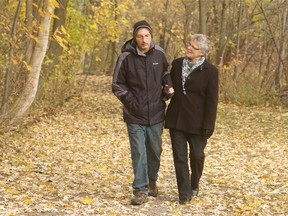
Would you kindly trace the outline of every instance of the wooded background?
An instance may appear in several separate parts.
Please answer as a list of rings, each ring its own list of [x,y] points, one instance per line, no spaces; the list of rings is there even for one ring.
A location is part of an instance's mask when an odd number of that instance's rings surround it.
[[[213,45],[209,60],[220,69],[220,98],[222,102],[249,105],[276,105],[287,106],[288,96],[287,44],[288,36],[288,0],[231,0],[107,0],[1,0],[0,29],[0,78],[3,82],[0,88],[0,93],[2,100],[1,106],[0,121],[1,129],[9,125],[18,124],[24,115],[30,112],[49,113],[70,98],[80,94],[86,79],[90,75],[111,75],[122,45],[127,40],[132,37],[133,24],[141,19],[146,19],[153,28],[153,40],[165,49],[169,62],[185,54],[185,42],[188,35],[195,33],[203,33],[208,35]]]

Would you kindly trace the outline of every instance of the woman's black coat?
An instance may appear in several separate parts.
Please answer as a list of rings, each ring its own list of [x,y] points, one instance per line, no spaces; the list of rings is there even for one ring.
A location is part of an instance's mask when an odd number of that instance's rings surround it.
[[[206,60],[205,60],[203,64],[194,70],[187,78],[185,85],[186,94],[183,93],[182,82],[181,76],[182,72],[183,57],[177,59],[172,62],[171,77],[175,91],[167,110],[165,122],[165,128],[170,128],[179,130],[193,134],[202,134],[207,132],[208,129],[212,133],[213,133],[215,126],[218,98],[218,69]]]

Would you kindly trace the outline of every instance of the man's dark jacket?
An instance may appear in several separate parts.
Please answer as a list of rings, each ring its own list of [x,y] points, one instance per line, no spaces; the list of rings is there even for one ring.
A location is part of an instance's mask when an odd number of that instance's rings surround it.
[[[165,122],[165,127],[179,130],[193,134],[205,134],[208,129],[212,133],[213,133],[215,126],[218,98],[218,69],[211,64],[206,59],[203,64],[196,68],[187,78],[185,85],[186,94],[183,93],[182,82],[182,71],[183,57],[173,61],[170,75],[172,80],[173,86],[175,92],[168,107]]]
[[[131,39],[124,44],[122,48],[122,52],[117,61],[114,72],[112,84],[112,91],[122,103],[124,105],[123,110],[124,121],[129,124],[134,124],[153,125],[164,121],[164,119],[166,104],[164,100],[163,88],[166,84],[172,86],[171,80],[168,71],[168,63],[164,53],[163,49],[156,45],[155,46],[152,40],[150,49],[145,55],[138,50],[134,41]]]

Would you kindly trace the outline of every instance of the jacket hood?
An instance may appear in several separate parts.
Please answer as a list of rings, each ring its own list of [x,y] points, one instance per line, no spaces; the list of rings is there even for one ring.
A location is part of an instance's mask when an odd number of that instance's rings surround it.
[[[135,47],[137,47],[136,43],[133,38],[129,40],[125,42],[126,43],[122,46],[121,50],[122,54],[124,52],[130,52],[135,54],[139,54],[137,52],[137,48]],[[155,46],[154,42],[152,41],[154,40],[151,40],[150,49],[154,48]]]

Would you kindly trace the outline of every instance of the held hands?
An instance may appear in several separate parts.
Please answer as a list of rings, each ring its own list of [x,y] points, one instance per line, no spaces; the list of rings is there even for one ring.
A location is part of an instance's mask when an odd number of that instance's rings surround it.
[[[169,98],[173,96],[174,92],[174,88],[172,87],[167,86],[169,85],[165,85],[164,90],[165,93]]]

